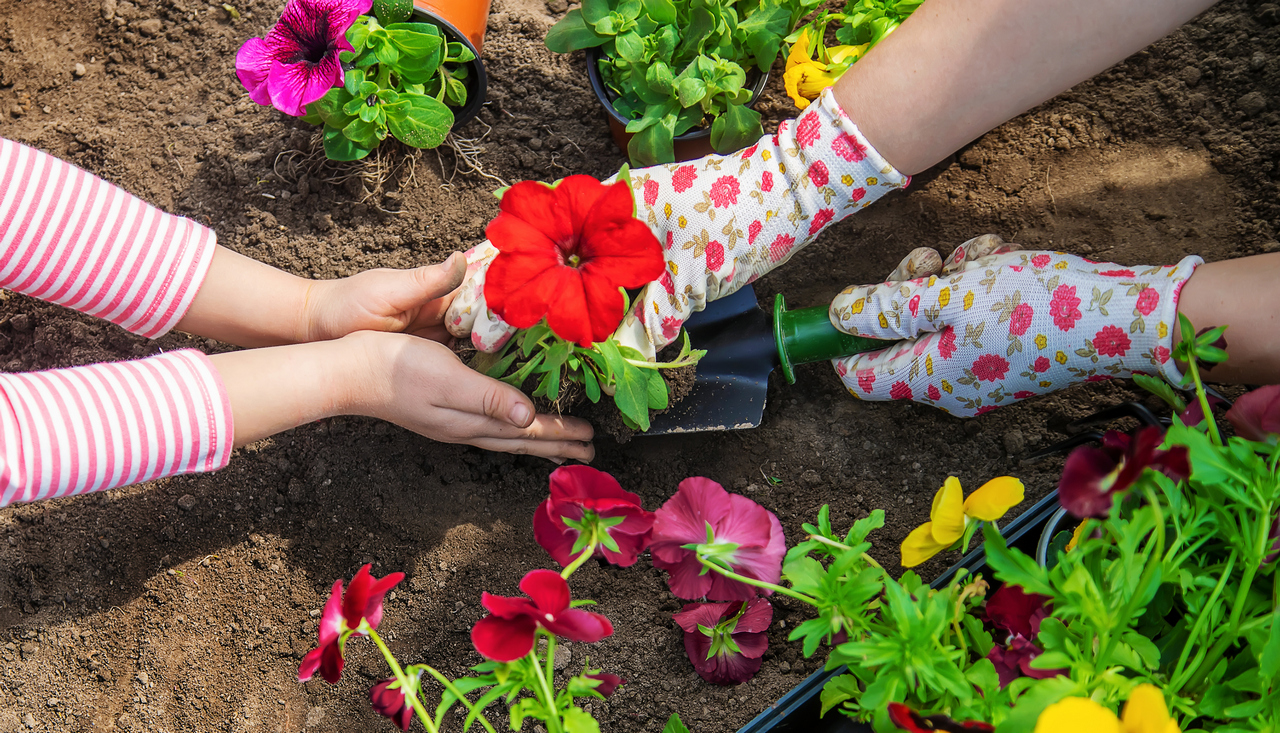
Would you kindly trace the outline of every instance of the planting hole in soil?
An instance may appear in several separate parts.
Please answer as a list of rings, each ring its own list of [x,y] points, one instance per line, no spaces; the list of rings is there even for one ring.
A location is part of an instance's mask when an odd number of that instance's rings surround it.
[[[406,574],[383,598],[380,638],[404,664],[426,663],[453,681],[481,662],[471,631],[488,614],[480,593],[522,599],[521,580],[538,569],[563,570],[537,539],[532,520],[550,494],[547,461],[434,442],[385,422],[339,416],[239,448],[223,471],[0,509],[0,731],[390,730],[367,696],[391,672],[371,638],[351,638],[340,683],[297,682],[298,666],[314,647],[334,580],[347,584],[368,563],[375,578]],[[502,209],[494,189],[580,175],[607,182],[625,163],[585,72],[586,52],[554,53],[543,44],[549,30],[580,3],[494,0],[482,33],[487,89],[475,120],[426,149],[366,136],[359,162],[328,160],[322,128],[253,101],[236,75],[236,52],[248,38],[265,38],[280,17],[280,2],[193,3],[188,0],[31,0],[0,11],[0,134],[69,161],[160,207],[211,227],[223,246],[313,280],[433,263],[479,244]],[[876,283],[917,245],[949,249],[985,231],[1032,249],[1122,263],[1174,263],[1189,254],[1216,261],[1275,251],[1280,123],[1270,91],[1280,87],[1280,18],[1273,4],[1226,0],[1154,46],[1000,127],[914,179],[910,187],[839,223],[753,286],[767,305],[781,292],[792,309],[825,304],[851,283]],[[1026,495],[998,524],[1014,518],[1060,485],[1065,456],[1024,464],[1022,458],[1070,436],[1065,426],[1102,408],[1136,400],[1167,417],[1171,409],[1127,379],[1087,383],[964,420],[914,402],[854,400],[829,365],[796,364],[796,384],[774,374],[762,423],[754,430],[612,439],[599,424],[594,468],[607,473],[649,513],[668,502],[688,477],[706,477],[776,516],[789,548],[804,540],[821,507],[840,536],[883,511],[868,558],[898,578],[903,541],[930,519],[934,494],[954,475],[965,499],[995,477],[1017,476]],[[560,640],[551,653],[551,683],[561,688],[589,667],[627,680],[606,698],[580,697],[577,704],[608,732],[658,732],[675,712],[692,731],[735,731],[824,665],[826,645],[810,658],[790,633],[819,615],[805,601],[775,592],[767,627],[727,628],[756,607],[713,608],[688,631],[674,619],[685,607],[648,549],[629,567],[587,559],[570,576],[571,597],[610,620],[613,632],[597,641]],[[176,332],[152,342],[68,309],[0,291],[0,360],[6,372],[36,371],[194,348],[216,355],[234,347]],[[716,651],[768,642],[748,682],[709,684],[690,661],[685,638],[700,625],[719,630]],[[799,114],[787,86],[784,43],[754,108],[767,135]],[[961,556],[950,541],[912,571],[927,584]],[[1186,691],[1220,684],[1188,657],[1177,672]],[[979,525],[961,511],[959,542],[984,543]],[[1236,647],[1204,650],[1226,660],[1267,640],[1248,637]],[[1237,621],[1249,634],[1264,626],[1247,602]],[[431,712],[442,688],[425,673],[421,681]],[[872,39],[840,38],[832,25],[829,48],[866,45]],[[1232,705],[1254,702],[1230,687],[1215,694]],[[1108,688],[1108,705],[1116,711],[1131,691]],[[834,67],[843,60],[810,48],[812,62]],[[456,707],[442,729],[459,730],[467,713]],[[495,726],[506,725],[506,707],[487,713]],[[680,362],[679,340],[662,358]],[[1236,602],[1235,580],[1219,597]],[[712,240],[729,221],[723,207]],[[994,333],[1001,355],[1011,343]]]

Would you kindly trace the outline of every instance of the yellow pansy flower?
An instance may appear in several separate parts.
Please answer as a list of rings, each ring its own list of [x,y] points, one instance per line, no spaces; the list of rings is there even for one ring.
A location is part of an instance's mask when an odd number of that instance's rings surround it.
[[[867,45],[855,46],[839,46],[824,48],[815,43],[817,36],[812,27],[804,27],[789,53],[784,69],[784,84],[787,92],[799,110],[803,110],[827,88],[834,84],[852,64],[866,52]]]
[[[990,480],[965,499],[959,480],[949,476],[933,498],[929,521],[912,531],[901,544],[901,565],[910,568],[921,564],[960,540],[971,521],[991,522],[1000,518],[1010,509],[1023,501],[1025,493],[1023,482],[1013,477],[1006,476]]]
[[[1033,733],[1074,733],[1078,731],[1088,731],[1092,733],[1181,733],[1178,724],[1170,717],[1162,692],[1153,685],[1145,683],[1136,687],[1131,694],[1120,717],[1092,699],[1077,697],[1066,698],[1045,708],[1038,719]]]
[[[1044,334],[1040,334],[1036,336],[1034,341],[1038,349],[1044,350],[1047,346],[1047,338]]]
[[[951,287],[946,287],[941,290],[939,294],[938,301],[939,306],[946,307],[949,303],[951,295]]]

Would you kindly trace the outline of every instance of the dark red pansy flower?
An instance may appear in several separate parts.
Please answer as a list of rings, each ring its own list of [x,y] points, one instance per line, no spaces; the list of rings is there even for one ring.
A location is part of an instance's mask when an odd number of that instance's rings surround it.
[[[891,722],[900,729],[915,733],[933,733],[937,731],[948,733],[984,733],[994,731],[994,726],[978,721],[970,721],[958,722],[945,715],[936,715],[924,716],[901,703],[888,704],[888,713]]]
[[[605,697],[611,696],[620,685],[625,684],[625,680],[618,676],[610,673],[599,672],[585,675],[587,678],[599,681],[599,684],[593,689],[598,693]]]
[[[1039,679],[1050,678],[1066,671],[1033,669],[1029,663],[1043,652],[1034,642],[1042,620],[1049,615],[1048,596],[1025,593],[1020,586],[1005,584],[990,597],[986,604],[986,615],[996,628],[1008,632],[1007,640],[994,646],[987,656],[995,666],[1002,688],[1013,680],[1023,676]]]
[[[406,577],[402,572],[392,573],[381,579],[374,579],[369,572],[371,565],[366,563],[354,576],[344,596],[342,580],[335,581],[329,598],[322,612],[318,630],[319,646],[304,657],[299,668],[299,681],[306,682],[319,670],[323,679],[335,685],[339,680],[344,663],[343,650],[346,639],[352,635],[365,635],[369,629],[376,629],[380,622],[383,610],[382,606],[384,595]]]
[[[571,598],[568,583],[557,573],[543,568],[529,572],[522,580],[519,587],[529,598],[504,597],[482,592],[482,605],[491,613],[474,624],[471,635],[473,644],[480,654],[493,661],[510,662],[527,655],[533,648],[536,630],[540,627],[559,637],[578,642],[596,642],[612,634],[613,630],[609,620],[602,615],[570,607]]]
[[[1061,505],[1078,518],[1105,518],[1111,507],[1114,495],[1129,488],[1148,467],[1161,471],[1175,480],[1185,479],[1190,473],[1186,447],[1176,445],[1168,450],[1157,449],[1163,440],[1163,431],[1155,427],[1144,427],[1131,437],[1117,431],[1109,431],[1104,437],[1101,447],[1083,446],[1072,452],[1065,463],[1059,487],[1059,498]]]
[[[654,521],[653,513],[643,510],[638,495],[625,491],[611,475],[587,466],[577,465],[558,468],[550,475],[550,497],[537,508],[533,520],[534,539],[562,566],[567,566],[584,550],[594,534],[598,544],[594,554],[622,567],[629,567],[636,562],[638,556],[648,545]]]
[[[1205,420],[1204,412],[1198,399],[1193,397],[1187,404],[1186,408],[1179,416],[1180,421],[1185,425],[1190,426],[1197,426]],[[1207,399],[1212,410],[1228,403],[1224,400],[1213,395],[1207,395]]]
[[[1240,437],[1259,442],[1274,442],[1280,434],[1280,385],[1270,385],[1251,391],[1238,398],[1226,415],[1227,420],[1232,424]]]
[[[668,571],[670,588],[676,596],[686,599],[706,598],[720,601],[749,600],[761,592],[767,595],[771,593],[704,569],[696,554],[701,551],[708,557],[727,565],[736,573],[753,579],[776,584],[780,578],[782,560],[786,550],[782,527],[776,516],[746,497],[728,493],[717,483],[703,477],[691,477],[681,482],[675,495],[656,511],[651,548],[653,566]],[[684,546],[691,544],[700,546],[698,552]]]
[[[370,701],[375,711],[391,720],[400,730],[405,731],[409,730],[413,717],[413,710],[407,699],[405,692],[396,678],[389,678],[376,683],[370,690]]]
[[[632,193],[625,181],[606,186],[588,175],[568,176],[554,187],[530,181],[515,184],[503,194],[499,214],[485,229],[490,242],[500,251],[488,271],[483,291],[489,308],[511,326],[528,329],[546,317],[548,326],[560,337],[584,347],[607,339],[623,318],[624,297],[619,288],[637,288],[661,277],[665,266],[661,244],[646,225],[634,217]]]
[[[712,684],[728,685],[739,684],[752,678],[760,668],[768,643],[766,632],[772,619],[772,605],[766,600],[758,597],[746,602],[686,604],[673,618],[683,630],[686,651],[691,662],[701,677]]]

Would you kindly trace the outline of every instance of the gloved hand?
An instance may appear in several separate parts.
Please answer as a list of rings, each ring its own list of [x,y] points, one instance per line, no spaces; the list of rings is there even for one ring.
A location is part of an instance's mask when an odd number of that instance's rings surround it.
[[[910,182],[874,151],[828,90],[796,120],[782,123],[777,133],[732,156],[711,155],[698,160],[634,170],[629,174],[639,216],[665,246],[666,272],[661,279],[645,287],[617,331],[617,340],[649,357],[676,338],[684,321],[708,302],[728,295],[783,263],[830,225]],[[459,338],[470,334],[473,344],[482,351],[497,351],[514,330],[485,308],[483,293],[485,270],[499,251],[487,241],[468,252],[468,276],[445,317],[448,330]]]
[[[972,416],[1027,398],[1082,382],[1162,372],[1173,384],[1182,377],[1170,355],[1179,291],[1203,259],[1190,255],[1175,266],[1127,266],[1097,262],[1058,252],[1026,252],[992,234],[963,243],[945,262],[929,250],[916,250],[884,284],[849,287],[832,300],[830,321],[844,332],[874,338],[904,340],[883,350],[832,360],[850,394],[869,400],[910,399],[962,416]]]

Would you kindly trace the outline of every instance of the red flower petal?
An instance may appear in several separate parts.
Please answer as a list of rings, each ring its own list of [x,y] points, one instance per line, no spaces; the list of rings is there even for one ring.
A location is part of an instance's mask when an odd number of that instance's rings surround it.
[[[473,645],[482,656],[495,661],[504,662],[513,661],[527,655],[533,648],[537,623],[529,616],[506,619],[491,615],[479,620],[473,627],[471,634]]]
[[[1059,486],[1059,499],[1062,506],[1078,518],[1097,517],[1106,517],[1112,504],[1112,494],[1103,485],[1103,481],[1117,466],[1115,458],[1104,450],[1090,446],[1082,446],[1071,453],[1065,462]]]
[[[538,608],[532,601],[526,598],[519,598],[499,596],[482,591],[481,602],[482,606],[496,616],[507,619],[513,619],[528,615],[538,615]]]
[[[616,675],[608,673],[601,672],[584,675],[589,679],[597,680],[601,683],[594,688],[596,692],[606,697],[611,696],[619,686],[626,683],[624,679]]]
[[[520,590],[530,597],[539,612],[557,614],[570,606],[571,597],[567,581],[554,571],[545,569],[537,569],[526,574],[519,584]]]
[[[538,620],[539,624],[555,635],[572,641],[594,643],[613,634],[613,627],[607,618],[600,614],[577,609],[567,609],[556,614],[554,620],[544,617]]]
[[[1235,401],[1234,405],[1226,414],[1227,419],[1235,428],[1238,435],[1249,440],[1267,442],[1274,436],[1280,433],[1280,385],[1270,385],[1248,392]]]
[[[733,607],[735,614],[739,603],[710,603],[702,602],[685,604],[680,612],[673,614],[673,619],[684,632],[697,633],[699,624],[710,628],[716,626],[728,613],[729,609]]]
[[[988,618],[998,627],[1015,634],[1019,634],[1032,639],[1038,631],[1039,622],[1047,613],[1046,605],[1050,599],[1046,596],[1026,593],[1020,586],[1004,584],[987,600],[986,611]]]
[[[552,559],[563,567],[571,563],[573,559],[572,548],[576,541],[578,533],[557,521],[558,517],[553,517],[553,500],[547,499],[535,511],[533,519],[534,540],[551,555]]]
[[[735,633],[752,633],[765,632],[771,623],[773,615],[773,608],[770,602],[763,598],[752,599],[747,604],[747,609],[739,619],[735,628]]]

